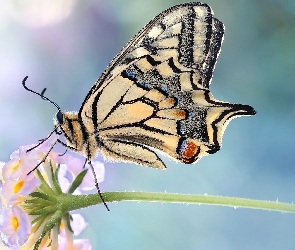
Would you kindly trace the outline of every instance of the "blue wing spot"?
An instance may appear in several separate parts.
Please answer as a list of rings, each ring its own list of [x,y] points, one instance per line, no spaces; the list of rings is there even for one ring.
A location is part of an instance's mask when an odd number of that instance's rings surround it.
[[[124,78],[126,78],[132,81],[135,81],[136,79],[136,74],[133,73],[129,71],[125,70],[121,72],[121,76]]]
[[[145,90],[150,90],[150,89],[147,83],[143,82],[137,82],[137,84],[136,82],[137,86]]]
[[[127,77],[131,80],[136,80],[137,79],[137,75],[134,73],[130,71],[126,70],[125,70]]]
[[[193,112],[189,111],[188,112],[187,118],[192,118],[194,114]]]

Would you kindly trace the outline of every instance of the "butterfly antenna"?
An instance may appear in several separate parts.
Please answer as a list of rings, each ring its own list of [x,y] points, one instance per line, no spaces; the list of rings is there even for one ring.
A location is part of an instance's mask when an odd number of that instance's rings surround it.
[[[25,81],[29,78],[28,77],[27,75],[23,80],[22,83],[23,87],[28,91],[40,96],[42,99],[47,101],[54,105],[59,111],[61,111],[60,107],[54,102],[50,100],[50,99],[45,96],[44,95],[44,94],[46,90],[46,88],[44,88],[42,92],[41,93],[41,94],[32,90],[27,87],[25,83],[27,82]]]
[[[98,192],[98,194],[100,197],[104,205],[109,212],[110,210],[108,207],[108,206],[105,201],[100,191],[96,176],[96,174],[93,166],[91,162],[89,161],[88,163],[90,166],[94,177],[95,183],[96,188]]]

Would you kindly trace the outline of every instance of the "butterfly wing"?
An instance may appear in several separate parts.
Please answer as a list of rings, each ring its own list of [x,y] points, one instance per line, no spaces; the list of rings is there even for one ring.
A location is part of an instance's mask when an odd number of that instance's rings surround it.
[[[158,149],[185,163],[191,163],[196,161],[204,155],[218,151],[220,147],[222,135],[226,125],[231,119],[239,115],[249,115],[253,113],[251,106],[225,103],[215,100],[209,91],[209,85],[223,37],[223,24],[212,16],[212,11],[208,5],[199,3],[188,3],[175,6],[165,11],[156,17],[133,38],[114,59],[88,94],[80,110],[79,115],[88,130],[97,135],[100,149],[105,156],[114,159],[131,161],[144,165],[160,168],[164,168],[164,164],[152,149]]]
[[[187,3],[174,6],[161,13],[152,20],[144,27],[137,34],[118,54],[109,65],[88,94],[85,101],[99,88],[104,86],[110,79],[118,74],[135,61],[147,55],[151,55],[156,59],[162,61],[172,57],[177,65],[193,70],[197,77],[197,82],[206,88],[209,88],[209,84],[211,80],[216,61],[219,54],[224,32],[224,26],[219,20],[213,17],[213,12],[207,4],[196,2],[194,3]]]

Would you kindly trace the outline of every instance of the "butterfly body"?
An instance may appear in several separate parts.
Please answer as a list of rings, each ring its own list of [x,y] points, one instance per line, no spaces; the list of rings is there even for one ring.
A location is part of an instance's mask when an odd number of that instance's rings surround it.
[[[254,109],[247,105],[229,103],[216,100],[210,92],[209,86],[223,38],[224,28],[222,23],[214,17],[211,9],[208,5],[200,3],[187,3],[172,7],[158,15],[139,32],[122,50],[113,60],[92,88],[86,97],[79,112],[59,112],[54,125],[59,128],[65,137],[68,148],[85,156],[89,162],[101,152],[105,158],[116,161],[127,161],[136,163],[141,165],[164,169],[165,165],[155,152],[158,150],[183,163],[194,163],[203,156],[217,152],[220,148],[223,134],[228,122],[237,116],[255,115]]]

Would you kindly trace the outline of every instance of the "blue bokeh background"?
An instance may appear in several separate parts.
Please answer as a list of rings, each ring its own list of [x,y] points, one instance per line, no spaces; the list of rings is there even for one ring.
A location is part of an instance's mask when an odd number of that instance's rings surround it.
[[[213,8],[216,17],[225,24],[225,38],[211,85],[212,94],[219,100],[252,105],[257,111],[257,116],[236,119],[230,123],[225,133],[222,150],[212,156],[203,158],[197,165],[181,165],[163,157],[168,169],[163,171],[141,167],[133,164],[106,163],[106,179],[101,185],[102,191],[115,191],[124,190],[170,192],[230,196],[286,202],[292,203],[295,199],[295,84],[295,2],[291,0],[247,0],[207,0],[208,4]],[[32,0],[28,2],[20,0],[7,0],[0,3],[0,143],[0,160],[8,161],[10,153],[21,145],[31,144],[46,136],[53,129],[52,118],[56,111],[54,107],[23,89],[21,83],[24,76],[29,75],[27,85],[37,91],[48,88],[46,95],[60,105],[63,110],[79,110],[81,103],[95,81],[111,60],[130,39],[151,19],[166,8],[186,1],[166,0],[161,1],[151,0],[112,0],[108,1],[96,0],[81,1],[75,0]],[[185,249],[253,249],[295,249],[295,215],[276,212],[198,205],[122,202],[110,205],[110,213],[101,205],[81,211],[90,225],[80,238],[90,238],[94,249],[168,249],[172,250]]]

